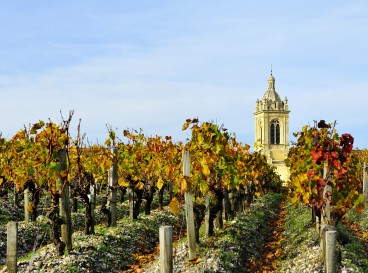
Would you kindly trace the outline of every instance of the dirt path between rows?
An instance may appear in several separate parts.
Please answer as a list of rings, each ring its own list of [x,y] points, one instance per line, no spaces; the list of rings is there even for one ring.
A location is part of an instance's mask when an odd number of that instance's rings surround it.
[[[261,259],[258,261],[253,260],[249,261],[250,267],[246,272],[263,273],[276,272],[277,268],[277,261],[282,254],[283,250],[280,246],[280,242],[282,241],[283,237],[284,226],[286,218],[286,212],[285,208],[286,204],[286,199],[284,199],[278,206],[277,214],[270,218],[267,224],[272,230],[264,245],[262,247],[261,255]]]

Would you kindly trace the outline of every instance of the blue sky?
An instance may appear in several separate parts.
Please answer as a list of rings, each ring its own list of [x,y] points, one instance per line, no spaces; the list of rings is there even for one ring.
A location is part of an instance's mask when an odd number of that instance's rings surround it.
[[[72,132],[76,127],[77,120],[82,119],[82,130],[92,142],[103,142],[107,135],[106,123],[117,129],[120,134],[126,128],[141,129],[148,135],[172,135],[176,141],[185,139],[190,133],[180,131],[186,118],[198,117],[202,121],[215,121],[236,133],[239,140],[252,145],[254,141],[254,119],[255,102],[265,94],[271,63],[276,81],[276,89],[282,98],[288,97],[290,111],[290,137],[304,125],[320,119],[338,122],[337,129],[339,133],[351,133],[355,138],[355,147],[368,148],[368,68],[368,1],[247,1],[191,1],[114,1],[15,1],[0,2],[0,34],[2,38],[0,45],[0,131],[9,138],[25,125],[50,118],[56,122],[60,119],[60,110],[66,115],[71,108],[75,111]]]

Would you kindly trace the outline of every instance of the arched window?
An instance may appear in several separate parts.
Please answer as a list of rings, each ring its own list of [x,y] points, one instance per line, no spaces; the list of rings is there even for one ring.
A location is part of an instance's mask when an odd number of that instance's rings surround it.
[[[257,122],[258,124],[258,132],[257,137],[258,137],[257,141],[260,141],[260,144],[263,144],[263,125],[261,120],[259,118]]]
[[[280,125],[278,121],[277,120],[273,120],[271,123],[270,130],[270,144],[280,144]]]
[[[260,138],[261,142],[260,140],[261,144],[263,144],[263,129],[264,128],[260,127]]]

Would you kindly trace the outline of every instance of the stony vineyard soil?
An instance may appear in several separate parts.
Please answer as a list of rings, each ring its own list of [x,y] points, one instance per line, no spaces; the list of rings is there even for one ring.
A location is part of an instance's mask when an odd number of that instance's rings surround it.
[[[231,272],[323,272],[323,265],[319,255],[320,251],[314,229],[310,224],[309,211],[302,207],[296,208],[285,202],[281,203],[282,199],[281,195],[275,194],[267,194],[257,200],[243,213],[233,221],[226,222],[224,230],[216,230],[216,236],[209,238],[201,237],[201,241],[197,248],[198,258],[192,262],[188,261],[184,219],[182,215],[174,216],[167,210],[160,212],[155,210],[151,216],[141,216],[135,223],[131,224],[126,216],[128,212],[127,204],[119,204],[119,219],[117,227],[107,229],[102,217],[97,221],[101,223],[97,226],[95,235],[84,235],[81,229],[83,222],[83,212],[73,214],[73,251],[67,255],[60,257],[55,256],[53,245],[48,242],[48,229],[41,216],[38,222],[26,226],[19,221],[19,250],[20,256],[28,255],[18,263],[19,272],[126,272],[149,273],[159,272],[158,255],[158,229],[160,225],[173,225],[175,230],[174,241],[174,272],[200,273]],[[340,245],[342,252],[342,262],[339,272],[368,272],[364,263],[368,260],[367,254],[361,253],[350,245],[354,246],[358,244],[353,237],[349,237],[345,243]],[[7,272],[4,259],[6,250],[6,225],[0,225],[0,272]],[[359,219],[355,217],[354,221],[342,226],[362,230]],[[0,210],[7,213],[14,209],[5,202],[0,201]],[[347,236],[356,236],[347,229]],[[360,232],[361,237],[366,236]],[[353,260],[358,255],[359,259]],[[32,252],[34,247],[36,251]]]

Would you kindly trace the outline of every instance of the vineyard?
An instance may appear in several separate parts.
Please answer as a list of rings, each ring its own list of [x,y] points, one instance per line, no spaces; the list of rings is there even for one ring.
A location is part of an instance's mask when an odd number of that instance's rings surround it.
[[[184,142],[173,143],[171,136],[146,136],[142,130],[125,130],[120,136],[109,126],[104,144],[90,144],[79,123],[75,139],[70,136],[72,113],[60,123],[39,121],[19,131],[10,139],[0,138],[0,268],[5,272],[160,272],[160,246],[159,229],[163,226],[172,226],[173,256],[171,260],[175,272],[325,272],[329,272],[323,251],[327,252],[323,238],[325,230],[337,232],[336,246],[333,251],[335,272],[368,272],[367,210],[363,206],[367,188],[364,184],[368,151],[353,151],[353,137],[348,134],[338,135],[335,125],[321,121],[312,127],[306,126],[296,133],[297,141],[291,148],[286,162],[290,169],[290,182],[285,186],[260,149],[251,153],[249,145],[238,142],[235,135],[222,126],[209,122],[201,122],[197,119],[187,119],[181,129],[190,132],[191,137]],[[15,237],[15,256],[10,260],[9,237]]]

